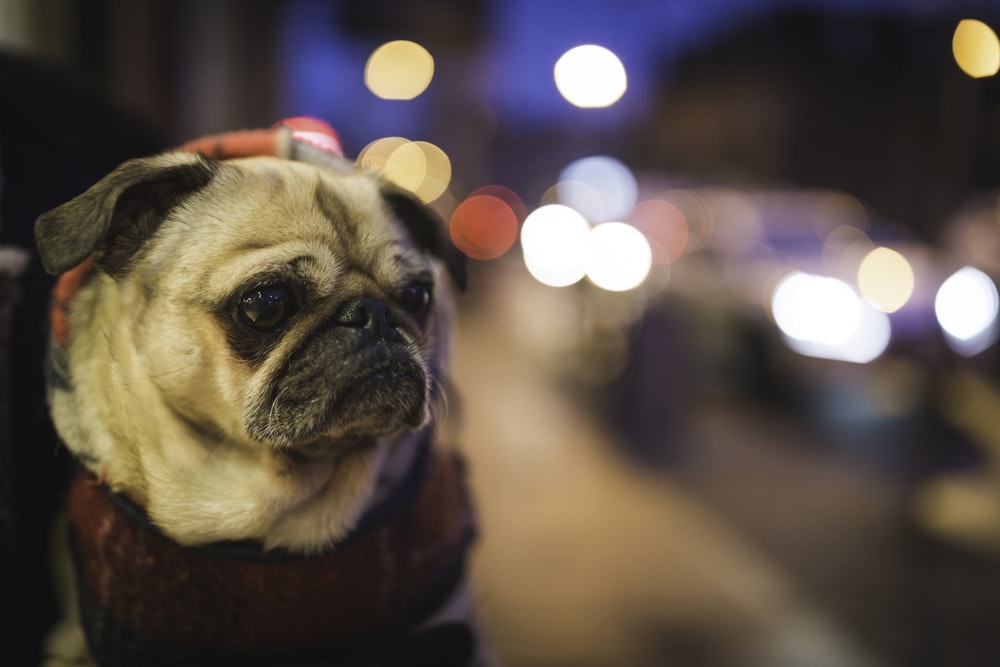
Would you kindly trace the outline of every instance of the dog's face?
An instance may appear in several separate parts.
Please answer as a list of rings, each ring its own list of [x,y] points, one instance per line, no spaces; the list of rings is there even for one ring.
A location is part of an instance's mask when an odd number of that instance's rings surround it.
[[[432,421],[447,349],[446,286],[429,251],[445,256],[452,273],[461,280],[461,268],[445,244],[437,221],[415,200],[376,177],[360,171],[339,172],[270,157],[216,162],[181,153],[127,163],[75,200],[39,218],[35,231],[45,267],[57,274],[92,256],[95,270],[70,306],[69,347],[56,363],[65,369],[66,380],[49,390],[54,420],[67,445],[111,484],[142,505],[165,530],[185,542],[254,537],[281,546],[313,548],[344,532],[364,501],[382,450]]]

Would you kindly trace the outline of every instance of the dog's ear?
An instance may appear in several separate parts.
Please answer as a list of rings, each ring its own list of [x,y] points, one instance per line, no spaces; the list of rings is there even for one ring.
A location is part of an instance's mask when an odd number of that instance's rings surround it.
[[[466,258],[450,241],[445,224],[433,210],[423,204],[412,194],[392,184],[382,184],[381,193],[389,208],[405,227],[419,247],[441,258],[458,287],[464,291],[467,281]]]
[[[39,216],[35,224],[36,241],[44,269],[52,275],[62,274],[94,253],[97,265],[116,278],[125,272],[134,254],[155,232],[173,207],[186,197],[209,184],[219,164],[193,154],[169,153],[153,157],[136,159],[126,162],[76,198]]]

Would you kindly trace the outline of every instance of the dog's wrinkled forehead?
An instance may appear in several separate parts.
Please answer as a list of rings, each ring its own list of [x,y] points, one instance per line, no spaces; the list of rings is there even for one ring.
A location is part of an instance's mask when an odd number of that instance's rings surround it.
[[[196,240],[202,251],[195,256],[225,259],[241,254],[250,255],[257,250],[296,252],[305,248],[327,247],[342,249],[347,255],[360,248],[397,246],[411,244],[405,229],[395,217],[382,194],[379,180],[361,172],[349,174],[327,174],[311,166],[265,158],[252,158],[227,165],[208,186],[185,201],[173,212],[152,249],[159,257],[150,257],[150,263],[191,255],[182,246]]]
[[[219,162],[188,154],[170,154],[127,162],[79,197],[39,217],[36,226],[36,237],[43,264],[50,273],[62,273],[93,254],[97,266],[119,280],[141,265],[147,269],[162,268],[165,263],[207,257],[223,257],[260,248],[297,243],[339,244],[347,252],[360,248],[385,252],[388,245],[409,246],[441,256],[459,286],[464,285],[464,264],[461,256],[448,241],[440,220],[410,195],[366,171],[334,171],[304,163],[269,157],[249,158]],[[199,252],[191,252],[185,246],[199,244]]]
[[[203,299],[215,305],[227,298],[232,290],[274,276],[283,276],[291,269],[319,287],[345,289],[345,280],[362,280],[368,285],[394,285],[404,276],[429,270],[427,255],[396,216],[383,191],[384,184],[366,173],[328,174],[307,165],[256,158],[234,164],[210,186],[180,206],[151,245],[140,264],[149,284],[159,275],[169,275],[174,288],[199,293]],[[199,253],[187,252],[186,245],[199,243]]]

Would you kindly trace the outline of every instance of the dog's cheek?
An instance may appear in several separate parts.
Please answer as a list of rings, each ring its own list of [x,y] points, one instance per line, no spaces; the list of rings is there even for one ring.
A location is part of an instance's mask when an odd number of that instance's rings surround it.
[[[436,421],[444,408],[445,397],[444,384],[448,355],[448,323],[436,311],[428,323],[426,332],[421,336],[421,346],[417,355],[424,370],[425,383],[423,404],[419,411],[412,413],[406,424],[412,428],[422,428]]]
[[[208,317],[189,312],[172,313],[167,305],[154,304],[145,311],[151,315],[139,343],[149,376],[160,392],[165,403],[191,426],[212,435],[213,439],[232,439],[242,432],[243,393],[252,381],[252,373],[234,359],[214,324]]]
[[[450,290],[438,288],[432,320],[428,324],[428,329],[423,338],[423,348],[433,380],[438,383],[442,382],[448,371],[452,341],[454,306]]]

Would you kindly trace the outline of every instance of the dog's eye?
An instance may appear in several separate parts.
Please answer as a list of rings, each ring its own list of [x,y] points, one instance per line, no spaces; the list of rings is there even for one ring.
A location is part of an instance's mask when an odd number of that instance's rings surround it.
[[[407,286],[400,295],[399,300],[400,304],[407,312],[418,317],[423,316],[428,310],[431,300],[431,288],[428,284],[420,282],[415,282]]]
[[[243,295],[240,300],[239,307],[240,314],[246,323],[254,329],[265,332],[274,331],[284,324],[296,311],[296,302],[290,290],[282,285],[274,285],[254,289]]]

